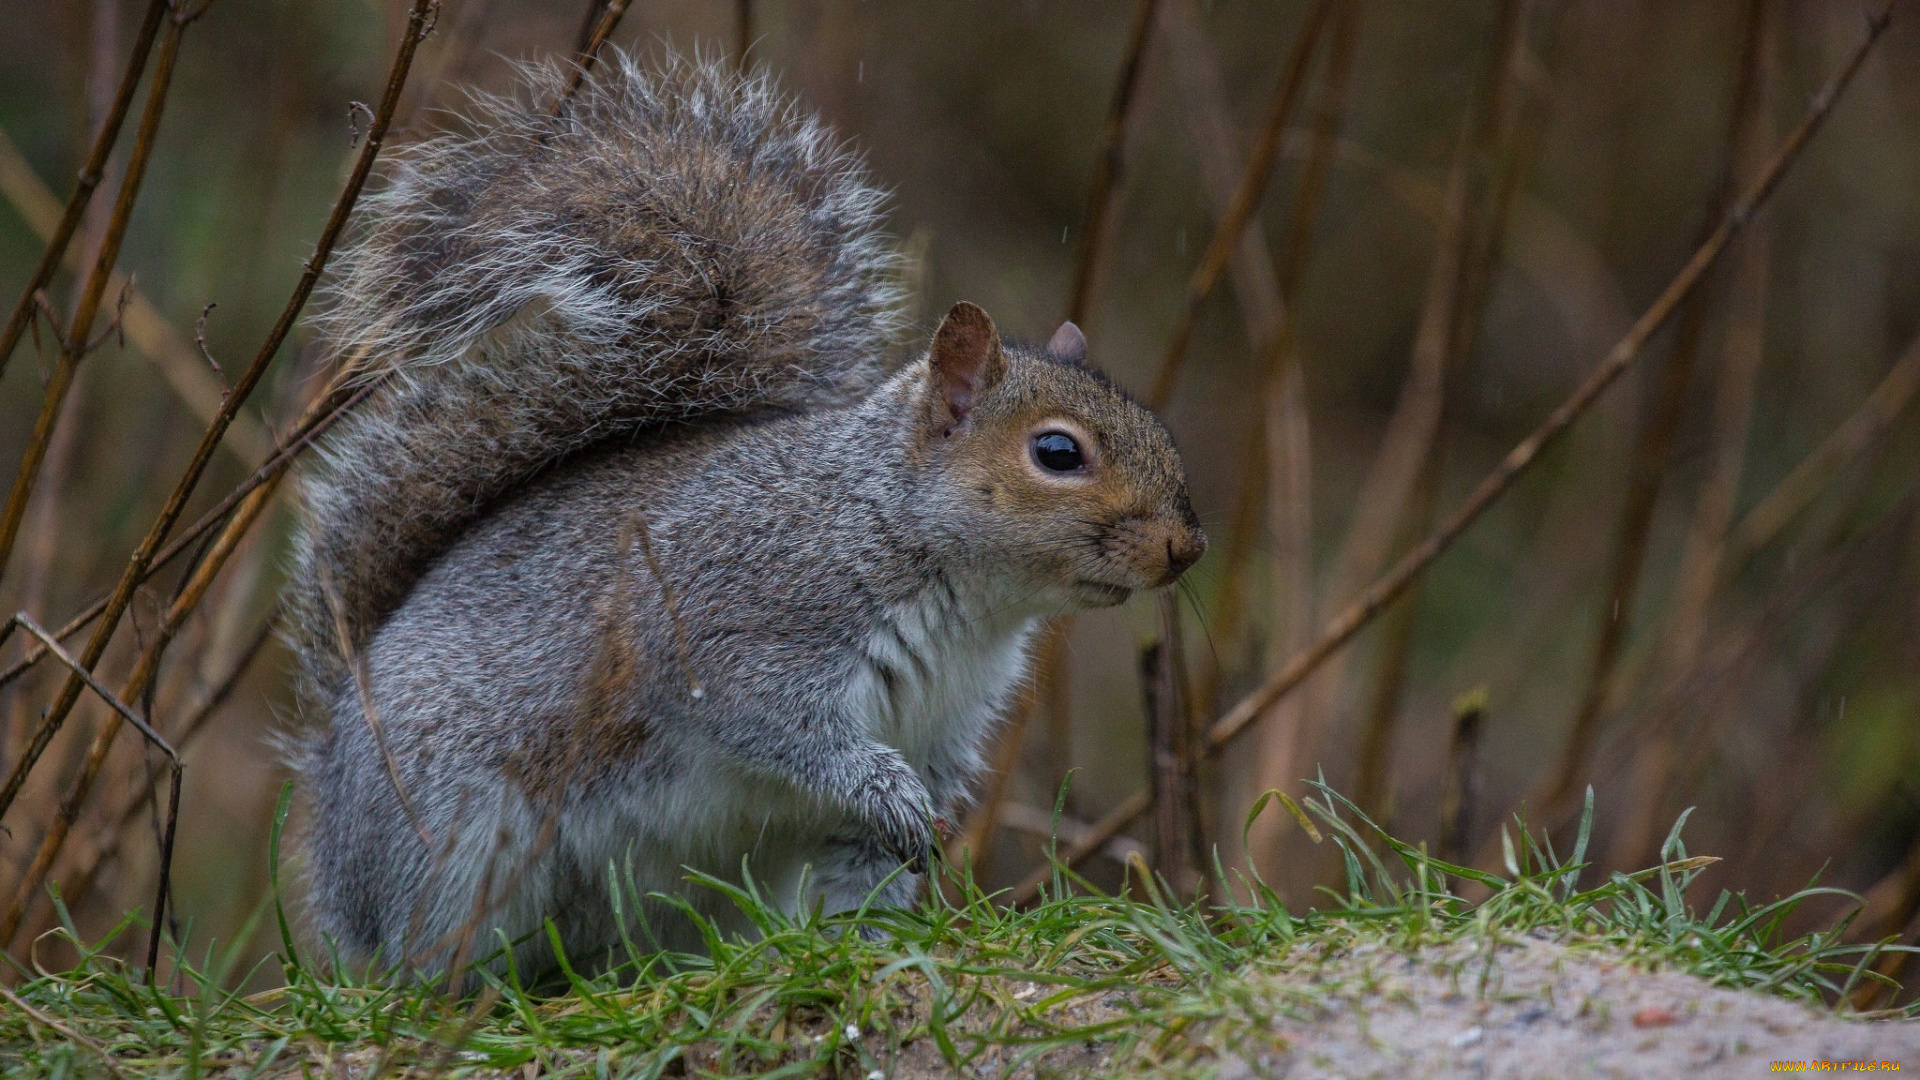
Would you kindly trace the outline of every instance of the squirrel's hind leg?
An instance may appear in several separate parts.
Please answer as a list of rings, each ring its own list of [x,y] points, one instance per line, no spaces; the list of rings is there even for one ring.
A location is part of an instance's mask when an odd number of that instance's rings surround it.
[[[905,870],[898,857],[885,852],[869,837],[850,837],[831,841],[808,870],[808,894],[801,902],[809,906],[819,902],[823,914],[830,915],[863,910],[871,911],[912,908],[918,904],[924,885],[924,875]],[[859,931],[868,936],[877,936],[877,932],[863,926]]]

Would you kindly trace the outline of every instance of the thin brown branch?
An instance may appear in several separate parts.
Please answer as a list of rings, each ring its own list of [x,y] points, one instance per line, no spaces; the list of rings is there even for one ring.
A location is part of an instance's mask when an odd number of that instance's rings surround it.
[[[325,399],[293,428],[270,458],[157,554],[141,579],[142,583],[200,540],[264,486],[269,496],[294,459],[338,420],[382,385],[390,375],[385,374],[354,387],[352,393]],[[112,594],[99,595],[53,635],[63,641],[77,633],[105,610]],[[44,646],[33,649],[0,674],[0,686],[8,685],[46,655]]]
[[[748,69],[748,55],[754,40],[754,23],[753,0],[735,0],[735,67],[743,72]]]
[[[1077,819],[1025,804],[1010,801],[1003,809],[1001,819],[1007,829],[1043,840],[1061,839],[1071,845],[1078,843],[1090,835],[1093,826]],[[1134,857],[1145,855],[1145,850],[1139,843],[1125,836],[1115,836],[1105,841],[1098,853],[1106,858],[1124,865]]]
[[[0,985],[0,996],[34,1021],[72,1043],[85,1047],[99,1057],[105,1069],[113,1076],[122,1080],[128,1080],[127,1074],[119,1068],[116,1057],[98,1042],[68,1027],[64,1024],[35,1008],[3,985]]]
[[[1248,592],[1247,575],[1259,535],[1259,521],[1269,468],[1253,467],[1268,458],[1265,417],[1262,422],[1251,426],[1238,459],[1242,464],[1219,566],[1220,586],[1214,590],[1211,634],[1221,642],[1239,643]],[[1231,659],[1210,650],[1202,655],[1202,665],[1196,688],[1196,708],[1204,715],[1214,714]]]
[[[1475,784],[1478,750],[1488,706],[1485,688],[1464,695],[1454,703],[1446,783],[1440,807],[1440,856],[1443,860],[1456,862],[1468,854],[1475,808]]]
[[[1072,869],[1103,849],[1114,838],[1150,807],[1152,800],[1150,790],[1142,789],[1129,796],[1092,825],[1057,858],[1061,866]],[[1011,890],[1008,899],[1009,905],[1018,906],[1031,902],[1051,878],[1054,866],[1050,862],[1037,868]]]
[[[632,0],[608,0],[575,60],[560,99],[556,104],[556,115],[563,113],[595,65],[601,50],[620,22],[630,5]]]
[[[1246,469],[1266,473],[1266,516],[1273,543],[1272,639],[1279,657],[1305,646],[1313,634],[1316,606],[1312,552],[1312,443],[1297,329],[1297,292],[1311,251],[1314,226],[1344,111],[1355,56],[1360,4],[1347,0],[1337,10],[1306,157],[1275,274],[1282,299],[1274,328],[1258,352],[1265,402],[1263,422],[1250,433]],[[1296,702],[1288,704],[1254,751],[1253,784],[1257,791],[1286,785],[1295,777],[1295,755],[1310,714]],[[1276,850],[1278,838],[1272,818],[1261,818],[1245,834],[1250,859]],[[1252,529],[1253,518],[1236,523],[1242,530]]]
[[[1163,33],[1182,98],[1188,128],[1196,147],[1209,201],[1218,222],[1228,213],[1246,164],[1239,154],[1216,49],[1200,30],[1193,0],[1177,0],[1162,6]],[[1243,582],[1260,534],[1259,516],[1267,480],[1265,422],[1251,424],[1238,460],[1244,463],[1237,486],[1235,507],[1220,560],[1220,585],[1214,590],[1213,623],[1216,637],[1224,641],[1238,641],[1247,591]],[[1303,246],[1272,252],[1261,229],[1244,229],[1229,267],[1250,351],[1271,361],[1287,313],[1280,283],[1282,267],[1291,267],[1290,278],[1297,280],[1308,256]],[[1288,428],[1283,444],[1291,449],[1305,445],[1305,433],[1291,428],[1296,421],[1304,422],[1304,406],[1294,398],[1300,380],[1291,378],[1277,389],[1287,397],[1277,418]],[[1223,671],[1219,658],[1208,651],[1196,689],[1196,706],[1206,715],[1213,713]],[[1311,220],[1309,212],[1296,201],[1293,226],[1285,239],[1289,245],[1309,243],[1314,233],[1299,223]],[[1311,128],[1304,139],[1292,139],[1307,146],[1303,178],[1318,168],[1312,158],[1317,149],[1338,144],[1319,141]],[[1316,123],[1323,124],[1339,112],[1323,90]],[[1305,468],[1304,456],[1287,462]]]
[[[1572,797],[1584,775],[1596,732],[1616,692],[1616,670],[1632,624],[1655,513],[1684,412],[1712,298],[1710,283],[1682,301],[1674,342],[1662,375],[1658,396],[1641,429],[1625,497],[1622,501],[1608,588],[1600,610],[1584,687],[1573,717],[1568,740],[1555,771],[1548,801],[1556,805]],[[1735,191],[1742,146],[1757,102],[1763,0],[1750,0],[1746,7],[1725,144],[1709,220],[1723,215]]]
[[[1077,795],[1067,783],[1073,768],[1074,730],[1071,637],[1075,621],[1070,615],[1053,619],[1047,630],[1050,648],[1041,652],[1035,667],[1034,707],[1045,716],[1045,756],[1042,779],[1046,791],[1058,794],[1065,809],[1071,812],[1077,804]]]
[[[181,798],[184,779],[182,763],[177,759],[172,763],[167,814],[160,842],[159,869],[146,961],[148,986],[155,985],[157,979],[160,940],[166,925],[167,905],[171,893],[172,867],[179,822]]]
[[[1102,144],[1084,217],[1076,266],[1067,304],[1067,320],[1085,327],[1096,278],[1102,265],[1112,217],[1125,165],[1125,141],[1138,98],[1138,86],[1159,0],[1138,0],[1130,29],[1126,50],[1103,130]]]
[[[70,321],[62,337],[60,355],[44,393],[41,406],[4,507],[0,509],[0,577],[4,576],[24,515],[67,396],[86,352],[91,330],[112,279],[112,274],[157,137],[183,36],[191,18],[168,17],[135,140],[92,268],[83,284]],[[8,800],[0,799],[0,814]]]
[[[1707,651],[1698,669],[1677,684],[1648,710],[1643,729],[1670,730],[1676,750],[1673,765],[1663,773],[1668,784],[1644,796],[1658,806],[1671,806],[1685,780],[1700,775],[1715,746],[1715,729],[1726,722],[1714,707],[1718,700],[1750,684],[1750,677],[1741,677],[1766,656],[1760,646],[1780,636],[1785,628],[1803,626],[1808,620],[1794,616],[1818,594],[1851,569],[1854,588],[1864,596],[1890,577],[1900,550],[1900,541],[1910,534],[1920,507],[1920,487],[1912,487],[1898,503],[1838,539],[1818,560],[1802,565],[1784,587],[1777,590],[1763,608],[1725,633],[1713,649]],[[1878,554],[1878,561],[1864,556]]]
[[[1417,583],[1391,605],[1383,618],[1371,693],[1362,726],[1355,779],[1354,800],[1383,830],[1392,828],[1393,802],[1389,774],[1394,732],[1410,664],[1421,591]],[[1436,447],[1433,461],[1421,470],[1405,514],[1410,539],[1431,528],[1441,470],[1440,453]]]
[[[1152,407],[1161,407],[1169,400],[1197,324],[1200,310],[1226,269],[1241,236],[1264,197],[1288,122],[1305,81],[1313,53],[1333,8],[1333,0],[1315,0],[1284,67],[1259,136],[1226,211],[1222,214],[1208,247],[1189,279],[1182,310],[1172,337],[1145,398]]]
[[[1647,340],[1673,316],[1680,301],[1696,287],[1706,272],[1766,200],[1825,120],[1890,22],[1891,0],[1885,0],[1867,21],[1861,38],[1841,68],[1813,98],[1804,117],[1775,153],[1762,172],[1664,290],[1585,382],[1530,435],[1521,441],[1479,485],[1460,508],[1324,628],[1314,645],[1294,655],[1282,668],[1215,722],[1208,740],[1216,752],[1281,697],[1294,688],[1407,588],[1414,580],[1525,473],[1547,447],[1566,431],[1633,362]]]
[[[1723,577],[1736,572],[1772,540],[1829,485],[1834,476],[1879,440],[1914,402],[1920,387],[1920,336],[1916,337],[1861,405],[1746,514],[1730,532],[1721,572]]]
[[[1725,553],[1715,566],[1716,586],[1723,586],[1777,531],[1811,500],[1826,490],[1837,471],[1880,437],[1914,399],[1920,387],[1920,334],[1916,336],[1865,402],[1751,511],[1729,535]],[[1654,849],[1660,824],[1660,800],[1650,795],[1674,789],[1683,760],[1673,726],[1680,713],[1668,703],[1682,686],[1697,683],[1698,656],[1691,656],[1670,671],[1658,707],[1649,710],[1635,723],[1633,741],[1642,748],[1635,770],[1641,794],[1614,850],[1622,860]],[[1762,511],[1769,516],[1750,533],[1744,532]],[[1702,649],[1698,638],[1691,647],[1696,654]]]
[[[339,236],[383,142],[415,51],[426,32],[434,0],[416,0],[382,103],[354,171],[282,316],[202,439],[191,464],[130,563],[91,638],[82,662],[88,671],[98,661],[138,582],[152,566],[154,554],[180,513],[231,416],[258,382],[297,318]],[[205,594],[213,579],[265,503],[271,491],[258,488],[182,588],[151,645],[142,654],[122,696],[138,698],[156,674],[166,647]],[[80,772],[0,924],[0,941],[9,941],[63,846],[118,733],[120,716],[111,716],[96,734]],[[78,673],[66,683],[0,797],[0,813],[10,806],[32,765],[77,701]]]
[[[1675,595],[1651,663],[1655,684],[1684,679],[1697,662],[1725,564],[1726,542],[1744,469],[1759,368],[1763,358],[1771,252],[1768,222],[1762,219],[1745,240],[1728,282],[1728,316],[1710,423],[1711,447],[1707,472],[1694,503],[1674,587]],[[1672,731],[1665,726],[1636,741],[1628,771],[1630,811],[1609,849],[1607,863],[1616,866],[1639,862],[1641,853],[1658,856],[1659,802],[1645,794],[1667,790],[1676,756]],[[1757,167],[1772,125],[1767,92],[1775,35],[1768,0],[1756,0],[1748,14],[1749,118],[1739,129],[1736,166],[1744,177]]]
[[[170,759],[173,778],[173,810],[162,859],[171,853],[172,823],[177,823],[177,805],[182,761],[177,750],[126,703],[127,699],[140,697],[146,686],[134,682],[117,695],[98,682],[87,668],[58,644],[54,638],[23,612],[15,616],[8,626],[21,625],[38,638],[57,659],[71,670],[71,676],[106,702],[113,711],[90,747],[79,781],[59,807],[33,863],[18,884],[12,901],[0,921],[0,949],[10,945],[57,854],[83,809],[86,795],[123,720],[132,724]],[[149,974],[153,969],[152,957],[156,952],[161,923],[157,910],[149,948]]]
[[[1457,234],[1442,233],[1458,250],[1436,257],[1432,336],[1417,340],[1414,369],[1431,368],[1429,397],[1415,397],[1417,416],[1395,415],[1409,421],[1408,442],[1416,448],[1410,484],[1387,495],[1394,512],[1374,515],[1376,527],[1391,530],[1374,537],[1351,532],[1343,554],[1366,562],[1343,562],[1350,588],[1377,573],[1392,544],[1409,542],[1431,529],[1447,453],[1442,432],[1465,366],[1475,350],[1505,249],[1513,206],[1539,125],[1520,88],[1523,59],[1529,52],[1529,25],[1537,6],[1527,0],[1512,0],[1499,6],[1495,43],[1468,128],[1469,153],[1464,159],[1464,204],[1449,207],[1448,220],[1459,214]],[[1361,742],[1355,788],[1356,800],[1385,828],[1392,816],[1389,760],[1413,646],[1421,589],[1416,582],[1386,615]],[[1327,694],[1339,689],[1341,664],[1336,659],[1321,676]],[[1437,277],[1441,272],[1452,274],[1451,283]],[[1316,726],[1308,734],[1323,737]]]
[[[203,423],[210,423],[217,411],[223,388],[179,332],[122,271],[114,270],[109,283],[109,291],[125,300],[119,326],[133,346],[151,361],[169,386]],[[5,132],[0,129],[0,191],[34,233],[49,242],[56,238],[61,212],[59,201]],[[271,451],[272,439],[250,414],[238,414],[223,445],[242,458],[255,461]],[[69,244],[63,264],[76,275],[85,273],[84,252]]]
[[[78,676],[84,684],[121,716],[130,722],[152,743],[177,762],[180,757],[173,746],[159,734],[121,698],[96,680],[55,638],[23,611],[13,617],[11,623],[24,627],[30,634],[39,639],[58,661]]]
[[[117,707],[96,732],[81,767],[27,871],[23,875],[6,912],[0,916],[0,947],[9,946],[71,833],[114,744],[127,711]],[[142,698],[156,676],[164,651],[208,588],[245,530],[231,524],[184,583],[122,688],[119,700]],[[74,662],[75,679],[89,670]],[[167,747],[173,758],[178,772],[179,756]],[[94,685],[90,674],[84,674],[85,682]]]
[[[431,16],[437,9],[437,0],[414,0],[407,26],[391,69],[381,102],[353,168],[289,300],[265,340],[225,400],[163,508],[131,558],[80,657],[88,671],[99,662],[140,581],[144,579],[184,508],[234,415],[262,379],[269,364],[295,325],[342,232],[384,142],[415,54],[429,30]],[[0,793],[0,818],[12,804],[28,774],[77,701],[82,683],[77,676],[69,677]]]
[[[1877,940],[1892,936],[1911,942],[1916,929],[1915,922],[1920,916],[1920,835],[1916,835],[1900,863],[1862,894],[1862,907],[1850,935],[1856,940]],[[1888,988],[1878,983],[1866,983],[1857,989],[1850,1001],[1857,1011],[1871,1008]],[[1907,952],[1889,953],[1874,969],[1884,976],[1897,981],[1910,956]]]
[[[1128,45],[1103,133],[1103,146],[1085,213],[1075,273],[1067,305],[1066,320],[1084,326],[1088,317],[1093,289],[1103,261],[1113,213],[1124,168],[1125,140],[1139,96],[1138,87],[1158,0],[1139,0],[1131,27]],[[1071,631],[1072,617],[1061,617],[1049,627],[1047,641],[1055,646],[1042,651],[1036,670],[1036,706],[1044,708],[1048,721],[1048,782],[1056,789],[1064,782],[1071,763],[1072,712],[1070,690],[1070,657],[1063,640]],[[983,845],[991,834],[998,801],[990,800],[981,807],[987,812],[979,839]]]
[[[1151,759],[1150,780],[1154,830],[1154,868],[1179,896],[1189,896],[1198,885],[1207,860],[1198,792],[1197,753],[1193,745],[1185,662],[1176,606],[1172,590],[1162,590],[1159,602],[1159,639],[1143,648],[1139,662]]]
[[[101,840],[82,852],[60,891],[69,908],[78,907],[96,882],[99,869],[117,855],[129,832],[149,805],[159,774],[148,772],[143,780],[136,783],[118,814],[110,815],[111,825],[104,830]],[[278,622],[278,614],[265,620],[216,685],[201,701],[175,735],[173,741],[176,748],[183,755],[231,696],[255,660],[272,637]]]
[[[587,5],[578,29],[572,51],[577,55],[585,55],[607,8],[607,0],[587,0]]]
[[[500,883],[496,891],[496,874],[500,861],[499,857],[509,839],[504,833],[497,834],[496,847],[491,856],[469,917],[461,926],[450,930],[420,955],[423,960],[429,960],[451,948],[453,956],[446,970],[454,991],[459,992],[458,980],[463,979],[474,937],[483,921],[507,902],[517,891],[534,864],[550,850],[557,836],[563,801],[556,799],[542,818],[540,827],[522,859]]]
[[[1454,325],[1472,223],[1471,138],[1463,132],[1449,170],[1433,258],[1407,371],[1379,445],[1354,501],[1351,523],[1333,559],[1327,596],[1337,604],[1356,594],[1365,583],[1375,579],[1387,562],[1422,472],[1427,468],[1442,418]],[[1340,664],[1336,661],[1325,681],[1338,684]]]
[[[281,472],[275,472],[269,480],[247,494],[177,591],[152,641],[141,654],[121,693],[122,698],[136,698],[145,693],[158,673],[165,650],[208,591],[216,577],[272,499]],[[119,717],[113,717],[97,731],[65,804],[73,807],[75,817],[71,820],[63,813],[42,840],[42,845],[15,895],[16,905],[5,915],[15,930],[67,840],[79,810],[95,782],[119,730]],[[322,395],[310,408],[310,415],[327,412],[337,417],[345,408],[327,410],[328,395]],[[0,948],[11,941],[13,931],[0,932]],[[369,383],[347,401],[356,400],[377,383]]]
[[[105,176],[106,167],[160,29],[170,7],[168,0],[150,0],[112,103],[80,169],[74,191],[47,241],[40,259],[0,337],[0,372],[4,368],[35,314],[37,294],[50,283],[66,257],[69,245],[84,217],[94,192]]]
[[[1468,326],[1478,298],[1470,296],[1475,284],[1489,280],[1493,268],[1481,265],[1496,251],[1498,230],[1486,224],[1498,210],[1482,206],[1499,198],[1486,179],[1503,136],[1510,145],[1516,126],[1506,122],[1506,107],[1524,38],[1523,3],[1503,0],[1498,10],[1491,47],[1476,95],[1465,116],[1441,200],[1434,253],[1406,376],[1377,451],[1359,491],[1351,523],[1333,561],[1329,598],[1343,603],[1379,574],[1409,523],[1423,531],[1431,524],[1408,516],[1418,510],[1418,488],[1434,461],[1449,385],[1465,351]],[[1320,697],[1337,689],[1343,681],[1341,660],[1336,659],[1319,681]]]
[[[1632,728],[1617,738],[1630,747],[1652,730],[1672,730],[1674,763],[1663,772],[1672,779],[1697,775],[1710,749],[1714,710],[1724,698],[1751,684],[1754,668],[1767,654],[1763,646],[1779,638],[1785,629],[1802,627],[1807,620],[1796,616],[1811,600],[1851,568],[1864,587],[1887,576],[1886,563],[1901,525],[1910,527],[1920,503],[1920,487],[1911,488],[1899,503],[1842,537],[1816,559],[1802,562],[1785,584],[1772,592],[1761,607],[1717,632],[1714,640],[1702,650],[1702,659],[1685,678],[1667,684],[1658,698],[1642,710]],[[1550,831],[1567,825],[1578,806],[1572,799],[1555,805],[1544,802],[1544,792],[1536,792],[1526,800],[1531,822]],[[1670,821],[1672,789],[1638,794],[1656,804],[1650,815],[1655,821]],[[1489,865],[1499,849],[1497,836],[1484,840],[1473,861],[1475,865]],[[1858,566],[1862,552],[1887,551],[1876,575],[1869,573],[1875,565]]]

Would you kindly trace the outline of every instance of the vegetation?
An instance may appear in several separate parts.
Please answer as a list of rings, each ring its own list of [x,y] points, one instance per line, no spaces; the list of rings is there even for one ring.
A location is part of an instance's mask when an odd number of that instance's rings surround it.
[[[1815,888],[1760,906],[1723,892],[1704,913],[1687,904],[1688,887],[1711,858],[1689,857],[1676,822],[1660,866],[1635,874],[1598,875],[1587,860],[1591,798],[1574,849],[1562,857],[1515,822],[1501,876],[1442,862],[1380,832],[1348,801],[1323,786],[1302,805],[1277,794],[1259,806],[1287,809],[1310,836],[1332,844],[1345,864],[1345,885],[1321,907],[1296,914],[1259,880],[1239,879],[1240,901],[1171,905],[1150,877],[1115,897],[1088,890],[1063,866],[1032,908],[997,905],[965,872],[950,871],[947,890],[916,911],[786,919],[754,892],[704,878],[697,886],[725,891],[763,932],[758,941],[709,939],[707,956],[629,953],[603,974],[567,969],[563,986],[528,989],[513,968],[476,967],[463,995],[403,980],[352,978],[294,939],[276,898],[254,916],[279,919],[283,986],[243,995],[236,947],[175,951],[158,986],[95,945],[68,971],[35,974],[17,989],[19,1009],[0,1011],[0,1063],[34,1075],[237,1076],[331,1075],[336,1062],[361,1075],[654,1077],[685,1072],[772,1076],[919,1075],[966,1067],[1004,1076],[1029,1066],[1106,1074],[1205,1066],[1271,1018],[1272,1001],[1250,989],[1264,976],[1373,942],[1408,956],[1465,943],[1479,956],[1493,943],[1527,936],[1569,944],[1637,964],[1691,972],[1713,983],[1816,1002],[1844,1003],[1883,947],[1843,944],[1840,927],[1789,937],[1780,928]],[[1285,1009],[1313,1010],[1319,984],[1291,989]],[[1462,885],[1488,893],[1476,903],[1462,898]]]

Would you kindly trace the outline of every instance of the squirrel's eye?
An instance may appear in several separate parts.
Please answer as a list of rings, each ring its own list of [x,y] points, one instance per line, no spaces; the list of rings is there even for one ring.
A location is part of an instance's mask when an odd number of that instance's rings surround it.
[[[1035,436],[1032,443],[1035,460],[1047,471],[1059,473],[1076,472],[1084,466],[1085,461],[1081,448],[1072,436],[1056,431],[1050,431]]]

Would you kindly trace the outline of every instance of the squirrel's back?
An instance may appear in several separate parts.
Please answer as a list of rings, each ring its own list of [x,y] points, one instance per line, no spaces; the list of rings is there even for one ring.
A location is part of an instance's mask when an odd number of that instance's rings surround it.
[[[289,595],[309,692],[326,700],[348,672],[340,645],[360,650],[435,558],[490,504],[554,463],[645,428],[727,414],[802,410],[856,398],[889,373],[900,307],[891,248],[879,229],[884,198],[855,156],[760,77],[738,75],[730,66],[672,57],[649,67],[611,53],[570,103],[559,107],[562,67],[533,68],[521,96],[481,100],[467,134],[436,137],[396,154],[383,189],[362,201],[358,238],[340,259],[322,327],[341,362],[381,386],[325,438],[303,488],[306,513]]]

